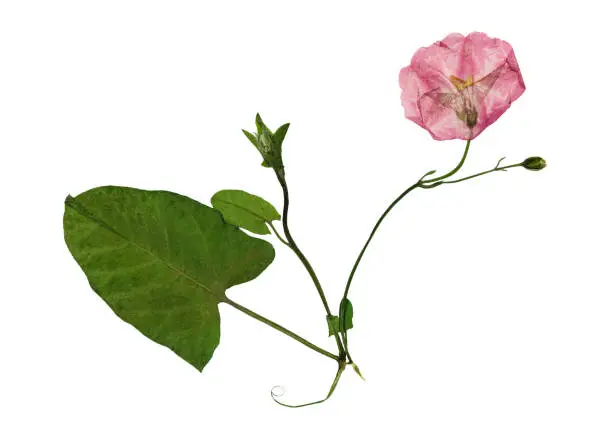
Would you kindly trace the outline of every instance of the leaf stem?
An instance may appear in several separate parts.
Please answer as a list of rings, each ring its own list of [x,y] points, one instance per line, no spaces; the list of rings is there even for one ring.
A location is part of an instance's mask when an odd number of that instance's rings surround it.
[[[323,290],[320,282],[312,266],[308,260],[298,247],[290,232],[288,224],[289,197],[288,188],[284,174],[284,170],[280,169],[281,170],[275,170],[279,182],[282,188],[284,203],[282,217],[283,230],[290,248],[292,249],[304,266],[309,274],[316,288],[325,309],[328,318],[333,316]],[[341,358],[345,356],[345,351],[337,332],[334,334]]]
[[[278,239],[285,245],[291,248],[290,244],[284,239],[282,238],[274,226],[272,222],[267,222],[267,223],[270,227]]]
[[[235,302],[228,298],[226,298],[222,301],[231,306],[253,318],[281,332],[317,352],[338,362],[339,362],[339,357],[312,343],[302,337],[282,326],[269,319],[264,317],[249,309]]]

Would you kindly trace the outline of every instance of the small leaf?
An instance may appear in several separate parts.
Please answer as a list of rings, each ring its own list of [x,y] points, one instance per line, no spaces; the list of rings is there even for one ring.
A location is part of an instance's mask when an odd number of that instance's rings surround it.
[[[223,221],[218,211],[184,196],[164,191],[146,191],[133,188],[107,186],[92,189],[74,198],[68,197],[65,202],[64,229],[65,240],[70,251],[86,275],[92,288],[120,318],[129,323],[150,339],[169,348],[186,361],[201,371],[211,358],[220,340],[220,321],[218,304],[226,299],[225,291],[232,286],[246,282],[258,276],[274,259],[274,249],[268,242],[250,236]]]
[[[274,140],[277,145],[282,145],[283,142],[287,132],[290,125],[290,123],[286,123],[278,128],[276,132],[275,132],[273,136]]]
[[[352,320],[353,314],[353,310],[352,305],[348,299],[342,299],[341,306],[340,315],[341,317],[344,312],[345,316],[345,322],[344,329],[340,329],[340,317],[334,315],[327,317],[329,336],[331,336],[335,333],[339,332],[353,328],[353,324]]]
[[[221,190],[214,195],[211,199],[213,207],[221,212],[226,222],[245,229],[257,234],[271,234],[266,223],[281,219],[277,210],[268,202],[262,198],[244,191],[238,190]]]
[[[339,332],[339,317],[334,315],[332,316],[328,316],[327,319],[328,326],[329,336],[331,336],[338,332]]]
[[[340,317],[344,316],[344,326],[339,330],[347,330],[353,327],[353,308],[352,304],[348,298],[344,298],[341,303],[340,312]]]

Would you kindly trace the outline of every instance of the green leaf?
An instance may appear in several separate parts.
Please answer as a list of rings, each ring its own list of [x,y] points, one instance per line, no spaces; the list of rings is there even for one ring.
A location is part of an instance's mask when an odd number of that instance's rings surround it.
[[[340,317],[344,316],[344,326],[339,330],[347,330],[353,327],[353,308],[352,304],[348,298],[344,298],[341,302],[340,311]]]
[[[341,317],[344,312],[345,316],[345,321],[344,330],[347,330],[353,328],[353,324],[352,320],[353,314],[353,310],[351,302],[347,299],[342,299],[341,306],[340,315]],[[340,316],[328,316],[327,320],[328,324],[329,336],[332,336],[333,334],[341,331],[340,325]]]
[[[339,317],[334,315],[332,316],[327,316],[327,320],[329,336],[331,336],[338,332],[339,332]]]
[[[271,234],[266,223],[276,220],[280,220],[281,216],[271,204],[262,198],[244,191],[238,190],[221,190],[214,195],[211,199],[213,207],[221,212],[226,222],[248,230],[257,234]]]
[[[232,286],[246,282],[258,276],[274,259],[274,249],[268,242],[252,237],[235,227],[226,223],[218,211],[184,196],[164,191],[148,191],[123,187],[106,186],[92,189],[73,198],[69,196],[65,203],[64,226],[65,239],[70,251],[85,273],[92,288],[120,318],[129,323],[149,338],[169,348],[200,371],[211,358],[220,338],[220,323],[218,304],[226,299],[225,291]]]
[[[290,125],[290,123],[286,123],[278,128],[274,134],[273,136],[274,142],[278,145],[282,145],[283,142],[287,132]]]

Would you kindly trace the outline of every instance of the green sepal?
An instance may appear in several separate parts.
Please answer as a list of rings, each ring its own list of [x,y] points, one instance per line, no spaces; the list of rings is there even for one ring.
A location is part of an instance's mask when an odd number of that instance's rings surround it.
[[[242,130],[242,131],[245,135],[256,148],[258,148],[257,139],[255,135],[243,129]]]
[[[258,135],[262,134],[262,133],[266,132],[271,135],[272,133],[263,121],[259,113],[258,114],[257,112],[255,121]]]
[[[290,123],[286,123],[279,127],[273,135],[274,142],[278,144],[278,145],[282,145],[283,142],[287,132],[290,125]]]

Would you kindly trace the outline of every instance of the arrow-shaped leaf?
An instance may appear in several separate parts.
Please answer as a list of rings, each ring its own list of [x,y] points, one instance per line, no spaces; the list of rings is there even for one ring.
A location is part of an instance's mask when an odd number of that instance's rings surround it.
[[[223,221],[218,211],[184,196],[164,191],[148,191],[131,188],[107,186],[90,190],[74,198],[68,197],[65,204],[64,225],[65,239],[70,251],[85,273],[91,286],[121,319],[131,324],[149,338],[169,348],[200,371],[211,358],[220,338],[220,319],[217,305],[225,300],[225,291],[232,286],[246,282],[258,276],[274,259],[274,249],[268,242],[250,236]]]

